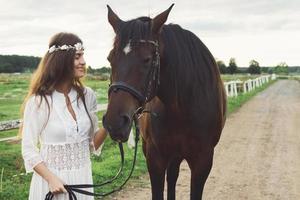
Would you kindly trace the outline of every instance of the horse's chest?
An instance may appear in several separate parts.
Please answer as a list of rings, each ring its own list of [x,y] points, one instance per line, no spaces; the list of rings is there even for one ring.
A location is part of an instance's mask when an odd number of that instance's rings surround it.
[[[176,135],[189,132],[190,127],[191,127],[188,120],[187,121],[184,117],[176,116],[176,115],[160,113],[155,117],[151,117],[150,121],[149,122],[151,125],[151,127],[153,134],[166,135],[164,134],[172,135]]]

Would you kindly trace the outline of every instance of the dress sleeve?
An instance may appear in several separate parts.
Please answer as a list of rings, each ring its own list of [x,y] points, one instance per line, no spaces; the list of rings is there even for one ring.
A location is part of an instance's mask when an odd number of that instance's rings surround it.
[[[91,117],[93,125],[92,135],[94,136],[95,134],[99,129],[98,121],[97,110],[97,102],[96,95],[94,91],[90,90],[90,106],[89,110]]]
[[[40,135],[45,124],[45,114],[47,115],[44,111],[39,105],[37,99],[40,97],[36,97],[34,96],[29,98],[25,106],[23,121],[22,136],[22,156],[24,160],[25,169],[27,174],[28,173],[33,172],[33,169],[35,166],[43,161],[41,156],[40,155],[38,146],[39,138]]]
[[[92,119],[93,127],[92,126],[93,130],[91,131],[90,140],[90,149],[92,153],[98,156],[101,154],[101,149],[102,151],[103,144],[97,149],[95,149],[93,139],[95,135],[99,130],[98,120],[97,111],[97,103],[96,94],[92,89],[88,88],[87,87],[87,91],[89,94],[87,95],[89,99],[89,111],[91,119]]]

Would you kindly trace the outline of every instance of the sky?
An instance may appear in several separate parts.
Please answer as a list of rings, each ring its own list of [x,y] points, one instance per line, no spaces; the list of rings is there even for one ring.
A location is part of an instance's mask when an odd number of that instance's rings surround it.
[[[216,59],[221,60],[227,64],[232,56],[239,67],[249,67],[249,61],[253,59],[259,62],[260,66],[275,66],[281,62],[285,62],[290,66],[300,66],[300,0],[190,0],[126,0],[109,0],[105,1],[91,0],[0,0],[0,54],[10,55],[11,54],[37,56],[42,57],[48,49],[48,43],[51,37],[58,32],[71,32],[77,34],[83,41],[85,48],[85,57],[87,65],[97,68],[110,65],[106,59],[109,52],[112,47],[114,36],[113,30],[107,20],[107,4],[109,4],[116,14],[124,21],[143,16],[153,17],[165,10],[173,3],[175,4],[166,23],[173,23],[178,24],[183,28],[191,31],[197,35],[208,48]]]

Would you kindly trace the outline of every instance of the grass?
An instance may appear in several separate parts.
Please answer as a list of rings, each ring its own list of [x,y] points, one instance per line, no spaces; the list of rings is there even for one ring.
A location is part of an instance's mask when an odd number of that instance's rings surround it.
[[[20,108],[27,91],[29,82],[28,81],[28,75],[5,75],[1,74],[0,77],[0,121],[15,119],[19,118]]]
[[[3,169],[3,179],[0,183],[0,199],[18,200],[27,199],[29,191],[30,183],[32,174],[24,174],[25,170],[23,165],[23,161],[21,155],[21,147],[20,143],[12,143],[0,142],[0,173]],[[120,160],[119,151],[115,142],[108,138],[105,143],[100,157],[92,156],[93,174],[94,183],[100,183],[113,177],[116,173],[120,165]],[[0,76],[0,89],[1,93],[0,98],[0,106],[8,110],[5,112],[0,111],[0,113],[6,113],[7,116],[0,118],[0,122],[3,119],[15,119],[17,111],[12,112],[13,109],[17,110],[19,102],[22,102],[22,95],[26,95],[23,90],[26,90],[28,82],[28,74],[26,80],[26,81],[18,80],[13,82],[17,77],[11,77],[7,78],[3,81],[4,78]],[[228,99],[228,113],[231,113],[235,111],[244,103],[259,92],[273,83],[271,82],[263,86],[252,92]],[[108,82],[106,81],[85,80],[85,84],[87,85],[96,91],[98,95],[98,102],[103,103],[107,102],[106,97],[106,93],[108,86]],[[147,169],[145,160],[141,150],[141,143],[139,143],[136,166],[132,178],[136,179],[147,172]],[[131,165],[134,150],[128,148],[125,144],[125,170],[123,175],[128,175]],[[108,187],[95,191],[103,193],[110,190],[121,184],[125,180],[122,177],[121,179]],[[19,96],[13,101],[9,101],[14,99],[8,95],[9,91],[14,88],[16,89],[20,86],[23,92],[18,92]],[[17,134],[17,130],[6,131],[0,132],[0,138],[14,136]],[[3,93],[6,93],[7,101],[2,101]],[[8,88],[4,86],[4,82],[12,82],[16,84],[9,83]],[[103,113],[99,113],[99,119],[101,119]]]
[[[1,131],[0,134],[0,139],[10,137],[16,136],[17,133],[16,130],[9,130],[5,131]]]
[[[227,103],[228,113],[229,114],[235,111],[239,108],[246,102],[258,93],[262,91],[275,82],[273,80],[262,86],[245,94],[239,95],[236,97],[231,97],[229,98]]]
[[[238,80],[238,79],[242,81],[245,81],[249,79],[254,79],[262,75],[251,75],[239,74],[235,74],[231,75],[227,74],[226,75],[222,74],[221,77],[224,82],[227,82],[233,80]]]
[[[15,119],[20,119],[20,109],[24,99],[27,93],[31,76],[31,74],[23,74],[19,75],[9,74],[0,74],[0,121],[3,121]],[[89,87],[90,87],[96,92],[97,96],[97,102],[101,104],[107,103],[107,93],[109,82],[107,81],[99,81],[95,79],[86,79],[82,82]]]
[[[0,199],[16,199],[14,200],[21,199],[27,199],[28,195],[31,176],[26,175],[25,177],[24,175],[14,176],[14,175],[24,171],[23,161],[21,155],[21,148],[20,144],[12,144],[1,142],[0,145],[0,150],[1,154],[0,159],[0,170],[4,170],[3,175],[3,179],[2,186],[2,190],[0,193]]]

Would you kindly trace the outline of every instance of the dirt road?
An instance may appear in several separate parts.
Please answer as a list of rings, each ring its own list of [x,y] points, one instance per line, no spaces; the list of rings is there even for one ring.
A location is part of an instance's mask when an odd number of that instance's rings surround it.
[[[206,184],[203,197],[204,200],[242,200],[246,199],[253,200],[300,200],[300,81],[280,80],[258,95],[244,105],[239,110],[228,117],[221,139],[215,150],[214,164]],[[120,199],[136,200],[151,199],[149,179],[146,175],[140,180],[133,182],[124,190],[110,199]],[[182,163],[176,191],[177,195],[177,199],[182,200],[189,199],[189,195],[190,173],[186,163]]]

